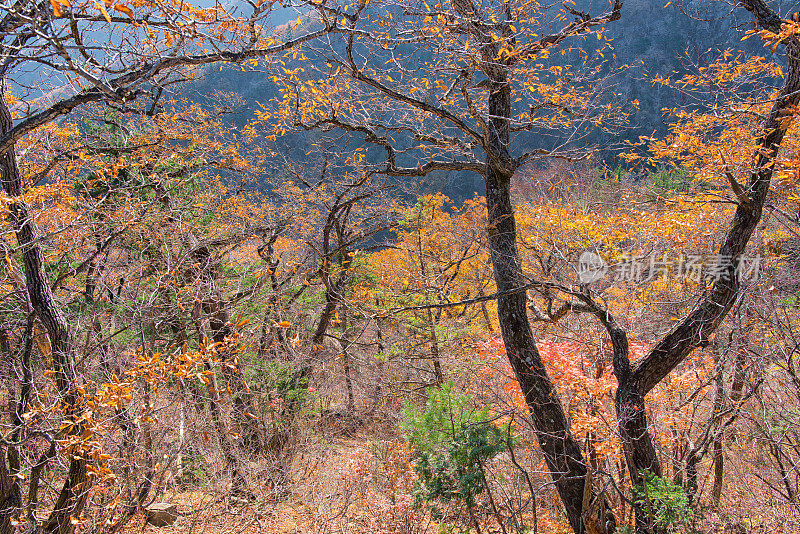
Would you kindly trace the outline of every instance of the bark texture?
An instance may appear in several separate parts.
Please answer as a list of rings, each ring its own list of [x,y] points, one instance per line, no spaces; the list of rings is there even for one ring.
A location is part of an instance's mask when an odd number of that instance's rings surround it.
[[[526,293],[518,288],[525,286],[520,267],[516,225],[511,198],[511,183],[509,139],[510,133],[511,94],[504,72],[498,71],[491,79],[489,102],[489,136],[490,150],[496,154],[501,166],[488,161],[485,176],[490,248],[498,294],[498,316],[507,356],[523,392],[532,416],[541,448],[573,529],[578,534],[583,533],[582,506],[587,468],[578,443],[571,434],[564,410],[536,346],[528,318]]]

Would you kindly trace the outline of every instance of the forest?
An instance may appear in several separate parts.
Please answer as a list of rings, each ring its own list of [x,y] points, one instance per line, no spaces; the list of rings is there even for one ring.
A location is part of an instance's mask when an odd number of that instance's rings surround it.
[[[800,12],[792,3],[762,0],[610,0],[255,0],[190,4],[181,0],[0,0],[0,534],[224,533],[415,534],[790,534],[800,531],[800,125]]]

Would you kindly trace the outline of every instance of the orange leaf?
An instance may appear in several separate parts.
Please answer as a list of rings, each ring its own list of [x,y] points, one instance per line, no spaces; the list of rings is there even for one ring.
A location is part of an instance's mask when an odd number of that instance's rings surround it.
[[[62,16],[63,12],[62,6],[69,7],[70,5],[68,0],[50,0],[51,5],[55,16],[58,17]]]
[[[114,9],[123,13],[132,19],[133,17],[133,10],[129,7],[126,5],[116,5],[115,4]]]

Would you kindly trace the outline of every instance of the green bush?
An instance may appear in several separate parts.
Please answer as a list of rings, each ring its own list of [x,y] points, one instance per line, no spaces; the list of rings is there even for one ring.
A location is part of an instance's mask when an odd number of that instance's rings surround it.
[[[652,515],[656,528],[660,531],[683,529],[691,524],[694,516],[694,511],[683,488],[674,484],[666,478],[658,476],[648,471],[643,471],[646,487],[642,485],[633,488],[634,500],[636,504],[644,509],[647,513]]]
[[[428,388],[428,400],[423,411],[407,404],[403,411],[405,420],[401,425],[405,437],[420,454],[415,466],[418,477],[416,492],[417,501],[427,503],[435,514],[439,513],[436,503],[453,501],[465,505],[471,511],[476,505],[476,496],[488,489],[482,466],[502,451],[506,447],[504,430],[489,422],[490,414],[488,409],[476,410],[472,397],[466,394],[456,394],[453,390],[453,383],[449,382],[441,386]]]
[[[663,191],[668,191],[683,190],[689,182],[690,178],[688,174],[684,169],[661,166],[655,171],[651,173],[648,177],[653,187]]]

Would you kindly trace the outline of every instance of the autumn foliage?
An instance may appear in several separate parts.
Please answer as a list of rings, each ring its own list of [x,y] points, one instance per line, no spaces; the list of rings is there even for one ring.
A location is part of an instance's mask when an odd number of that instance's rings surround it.
[[[800,495],[800,380],[798,368],[800,137],[795,117],[800,94],[798,17],[783,19],[760,0],[742,0],[759,27],[744,36],[764,41],[771,56],[724,50],[686,74],[652,74],[653,85],[682,94],[692,104],[664,111],[669,131],[597,150],[600,140],[624,136],[637,103],[619,100],[604,27],[625,16],[619,1],[595,14],[572,5],[524,2],[248,2],[246,6],[197,7],[181,2],[0,2],[0,170],[2,174],[0,256],[0,532],[109,533],[151,529],[153,504],[176,503],[175,530],[242,532],[574,532],[578,534],[798,531]],[[192,96],[193,83],[218,66],[262,73],[268,89],[257,107],[226,91]],[[429,184],[471,173],[487,186],[465,198],[451,198]],[[66,77],[58,88],[26,77],[31,64]],[[298,18],[275,28],[280,9],[294,9]]]

